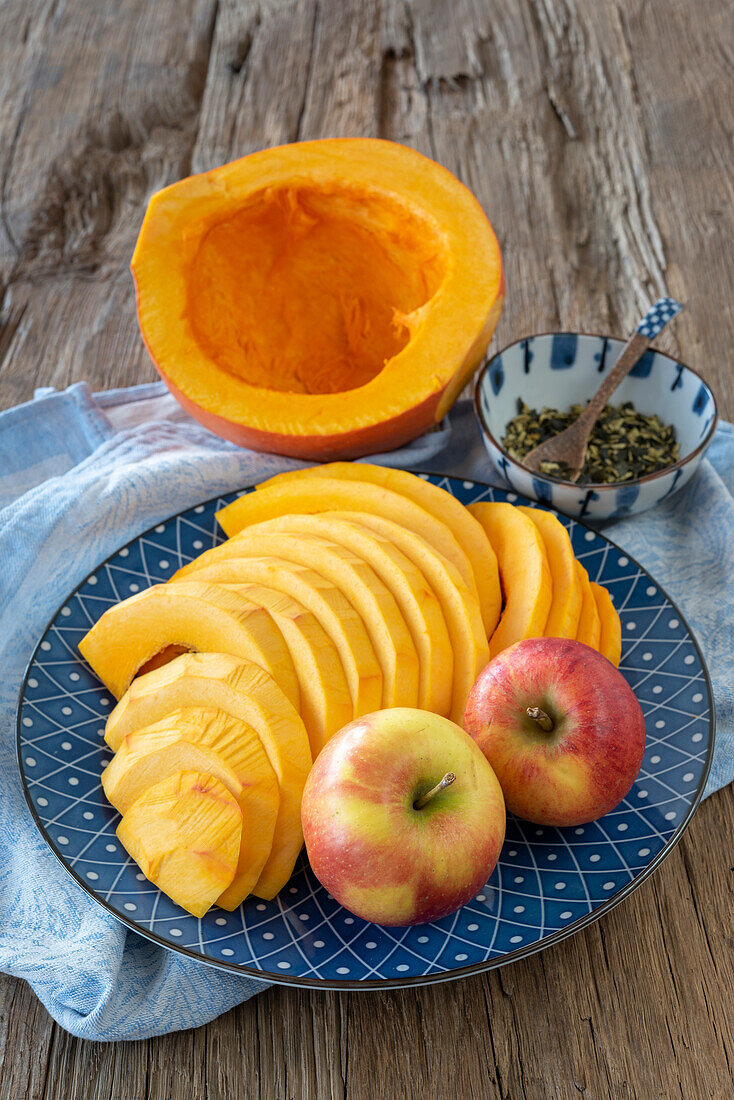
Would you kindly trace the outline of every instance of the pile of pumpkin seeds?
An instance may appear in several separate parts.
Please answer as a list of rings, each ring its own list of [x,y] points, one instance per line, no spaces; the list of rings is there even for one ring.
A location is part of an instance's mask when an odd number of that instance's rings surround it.
[[[648,416],[638,412],[629,401],[620,406],[606,405],[599,416],[591,434],[578,484],[609,484],[631,481],[673,465],[679,458],[679,446],[676,440],[674,427],[663,424],[657,415]],[[535,447],[569,427],[584,410],[584,404],[574,405],[568,413],[545,407],[539,412],[518,399],[518,414],[507,424],[502,443],[511,456],[520,461]],[[567,480],[572,472],[565,464],[545,460],[540,466],[544,475]]]

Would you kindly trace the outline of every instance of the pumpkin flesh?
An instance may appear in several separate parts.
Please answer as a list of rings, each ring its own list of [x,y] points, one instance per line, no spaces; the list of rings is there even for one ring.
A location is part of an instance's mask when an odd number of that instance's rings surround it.
[[[253,386],[291,393],[317,394],[349,391],[366,384],[409,342],[412,315],[433,296],[447,267],[446,250],[431,224],[414,219],[398,231],[389,224],[398,216],[386,208],[386,198],[296,186],[258,192],[243,210],[209,228],[199,243],[188,284],[187,311],[197,344],[219,368]]]

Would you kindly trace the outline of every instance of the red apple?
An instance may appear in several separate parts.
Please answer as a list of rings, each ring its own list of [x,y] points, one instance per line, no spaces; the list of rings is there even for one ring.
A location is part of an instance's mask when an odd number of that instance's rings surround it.
[[[315,762],[305,786],[302,805],[302,822],[307,852],[313,873],[340,904],[361,918],[383,925],[408,925],[436,920],[463,906],[485,885],[498,859],[505,833],[505,809],[501,789],[494,772],[470,737],[456,724],[435,714],[409,708],[396,708],[368,714],[348,724],[327,743]]]
[[[640,705],[621,673],[600,653],[573,640],[545,637],[523,640],[504,650],[483,669],[467,700],[464,725],[491,764],[501,784],[508,810],[536,824],[570,826],[588,822],[606,814],[626,796],[642,764],[645,741],[645,723]]]

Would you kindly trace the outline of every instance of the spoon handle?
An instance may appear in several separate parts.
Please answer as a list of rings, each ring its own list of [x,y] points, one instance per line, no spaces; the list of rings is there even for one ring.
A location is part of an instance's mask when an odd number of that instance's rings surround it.
[[[657,300],[640,321],[636,331],[625,344],[615,364],[577,421],[584,424],[595,421],[611,395],[639,360],[651,342],[675,315],[682,311],[682,305],[673,298],[665,297]]]
[[[564,462],[571,472],[569,480],[577,482],[584,464],[586,447],[593,427],[599,415],[613,392],[630,372],[653,340],[669,321],[681,311],[683,306],[672,298],[660,298],[642,319],[635,332],[625,345],[608,375],[603,381],[585,409],[572,424],[557,435],[539,444],[524,457],[525,467],[539,473],[543,461]]]
[[[585,408],[574,423],[578,425],[585,425],[590,422],[594,423],[610,397],[615,390],[637,363],[652,340],[638,329],[630,338],[624,346],[613,367]]]
[[[673,317],[682,311],[683,305],[671,297],[664,297],[657,300],[640,321],[637,331],[652,340],[657,336]]]

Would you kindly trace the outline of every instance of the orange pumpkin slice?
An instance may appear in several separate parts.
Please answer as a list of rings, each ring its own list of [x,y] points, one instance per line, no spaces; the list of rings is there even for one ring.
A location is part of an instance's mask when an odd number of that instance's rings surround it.
[[[489,637],[497,625],[501,611],[501,591],[496,557],[483,529],[461,502],[448,492],[407,471],[365,463],[336,462],[280,474],[257,486],[258,490],[308,477],[335,478],[362,483],[367,482],[401,494],[417,504],[449,527],[468,557],[472,567],[486,632]]]
[[[414,643],[395,601],[374,576],[375,589],[359,576],[346,578],[346,587],[305,564],[287,560],[283,551],[283,540],[269,540],[260,533],[250,535],[225,544],[231,551],[226,557],[213,558],[222,548],[216,548],[211,558],[191,575],[223,583],[244,583],[253,577],[292,594],[314,611],[341,654],[352,692],[355,717],[386,707],[418,705],[419,662]],[[302,540],[304,559],[313,559],[313,542]],[[261,558],[257,553],[267,554],[269,546],[274,556]]]
[[[256,556],[260,552],[312,568],[331,581],[345,594],[364,621],[386,678],[395,664],[394,652],[413,652],[405,639],[405,630],[409,632],[419,665],[418,708],[446,715],[450,712],[453,670],[453,654],[443,613],[437,598],[422,573],[399,551],[386,541],[337,518],[320,515],[280,517],[246,529],[239,535],[205,553],[181,569],[174,577],[194,577],[201,568],[229,558]]]
[[[600,645],[601,633],[601,619],[586,569],[577,560],[576,565],[577,572],[582,588],[582,605],[578,628],[576,636],[576,640],[598,650]]]
[[[229,585],[263,585],[291,596],[310,611],[326,632],[340,655],[351,693],[354,717],[391,705],[409,705],[382,701],[393,698],[396,692],[402,690],[396,684],[396,671],[406,675],[407,691],[412,680],[417,685],[418,672],[416,655],[409,637],[402,653],[397,652],[394,639],[390,639],[392,646],[392,664],[381,665],[364,621],[348,598],[332,581],[313,569],[272,556],[245,554],[241,557],[202,557],[200,567],[190,575],[194,580]]]
[[[256,883],[271,851],[280,798],[277,779],[259,738],[254,730],[229,714],[209,708],[185,708],[172,713],[162,720],[127,736],[120,748],[102,774],[102,785],[108,799],[123,815],[148,787],[177,772],[186,771],[203,771],[216,777],[237,800],[242,816],[242,830],[237,869],[232,882],[218,899],[218,905],[233,910],[248,896]]]
[[[144,875],[175,902],[196,917],[202,917],[233,880],[237,869],[242,827],[242,816],[236,797],[213,775],[197,771],[184,771],[171,774],[145,791],[126,812],[116,831],[119,840],[141,869]]]
[[[505,605],[498,627],[490,639],[490,652],[491,658],[517,641],[543,635],[550,610],[553,594],[552,579],[544,544],[540,532],[533,522],[517,508],[507,503],[480,502],[469,506],[470,511],[482,525],[497,555]]]
[[[454,565],[471,591],[476,592],[474,573],[468,557],[446,524],[407,497],[381,486],[365,483],[355,483],[327,477],[262,487],[258,491],[242,496],[217,513],[217,518],[225,533],[230,537],[252,524],[287,514],[310,514],[337,511],[360,511],[391,519],[418,534]]]
[[[222,652],[252,660],[273,676],[295,707],[301,703],[298,682],[286,642],[267,611],[235,594],[214,585],[187,581],[176,585],[164,584],[156,585],[109,608],[79,643],[80,653],[112,693],[119,698],[145,663],[168,646],[177,645],[197,652]]]
[[[405,555],[424,576],[440,603],[447,628],[453,653],[452,695],[450,718],[461,725],[468,695],[479,673],[489,660],[489,649],[476,593],[469,589],[454,566],[421,537],[400,524],[371,513],[333,513],[333,518],[345,521],[353,526],[359,533],[377,536]]]
[[[595,582],[591,582],[590,586],[594,596],[600,620],[600,638],[598,649],[613,664],[618,668],[621,657],[621,623],[608,590]]]
[[[314,760],[329,739],[354,717],[354,708],[344,665],[335,645],[314,614],[302,604],[279,589],[241,580],[237,578],[236,562],[227,564],[233,581],[225,587],[248,600],[265,608],[271,616],[283,635],[288,646],[299,681],[301,703],[300,712],[308,733],[312,756]],[[382,689],[379,675],[369,683],[376,683],[376,693],[378,700]]]
[[[545,548],[552,579],[553,600],[544,630],[546,636],[575,639],[582,605],[582,589],[575,567],[575,557],[567,530],[553,513],[535,507],[519,506],[519,510],[533,522],[540,532]]]
[[[307,734],[303,722],[277,683],[257,664],[222,653],[185,653],[162,667],[137,678],[109,717],[105,732],[105,740],[115,752],[129,734],[160,720],[179,708],[200,707],[219,709],[251,726],[259,737],[279,784],[280,800],[270,855],[252,893],[267,900],[274,897],[287,882],[302,846],[300,811],[302,792],[312,761]]]

